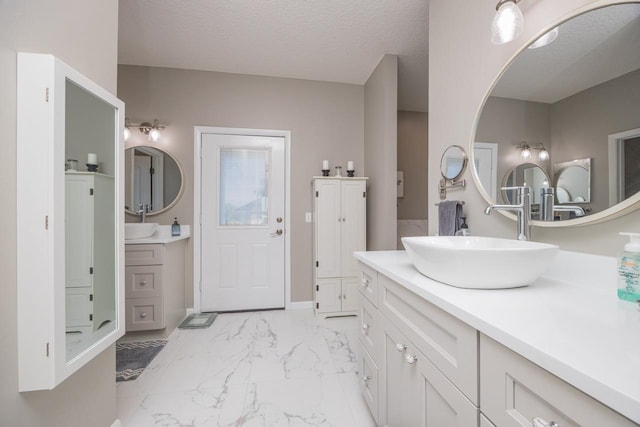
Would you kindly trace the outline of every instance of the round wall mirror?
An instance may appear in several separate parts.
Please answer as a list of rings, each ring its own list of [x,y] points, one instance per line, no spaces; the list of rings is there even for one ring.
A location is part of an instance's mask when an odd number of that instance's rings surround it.
[[[136,146],[125,149],[125,212],[136,215],[141,209],[145,209],[148,215],[154,215],[166,211],[176,203],[181,195],[184,187],[184,178],[182,170],[175,158],[168,153],[156,147],[146,146]]]
[[[466,169],[467,161],[467,156],[463,148],[456,145],[452,145],[447,148],[443,154],[441,160],[441,173],[444,178],[448,180],[455,180],[461,177]]]
[[[538,189],[545,188],[550,186],[550,180],[548,174],[539,165],[531,163],[523,163],[509,170],[503,178],[502,185],[504,187],[527,186],[533,189]],[[501,190],[502,203],[516,204],[515,192],[508,190]],[[540,203],[540,190],[531,192],[531,203],[536,204]]]
[[[556,187],[557,203],[579,203],[590,213],[582,218],[545,222],[534,221],[533,225],[546,226],[576,225],[600,221],[640,208],[640,90],[640,30],[640,2],[607,6],[586,12],[557,25],[558,35],[554,41],[540,47],[525,47],[505,69],[494,85],[477,117],[476,133],[471,146],[475,181],[488,204],[499,203],[501,176],[517,168],[523,161],[533,161],[552,173],[550,184]],[[565,165],[591,158],[590,168],[573,169],[564,173]],[[528,181],[535,197],[539,197],[541,183]]]

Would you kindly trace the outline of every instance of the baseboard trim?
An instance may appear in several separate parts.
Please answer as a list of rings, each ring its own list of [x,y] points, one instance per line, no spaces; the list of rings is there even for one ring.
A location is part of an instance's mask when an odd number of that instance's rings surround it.
[[[186,316],[188,316],[192,314],[196,313],[194,308],[187,308],[186,311]]]
[[[286,309],[289,310],[295,310],[312,309],[313,307],[313,302],[311,301],[301,301],[297,302],[290,302],[287,305]]]

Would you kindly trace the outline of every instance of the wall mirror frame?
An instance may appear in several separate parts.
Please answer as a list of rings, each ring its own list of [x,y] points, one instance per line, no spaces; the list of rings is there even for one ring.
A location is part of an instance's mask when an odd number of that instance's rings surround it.
[[[152,145],[135,145],[126,148],[124,164],[125,174],[125,213],[133,215],[138,215],[139,206],[149,206],[146,216],[157,215],[167,211],[177,204],[184,192],[185,184],[185,177],[181,165],[173,155],[160,147]]]
[[[465,180],[461,178],[465,173],[468,161],[468,157],[463,147],[456,145],[451,145],[445,149],[441,158],[440,166],[442,179],[439,182],[439,189],[440,199],[442,200],[446,199],[446,194],[448,189],[464,188],[466,184]]]
[[[640,120],[635,108],[640,109],[640,100],[635,101],[627,116],[622,117],[617,110],[609,115],[616,119],[596,133],[592,130],[597,124],[582,113],[587,107],[596,112],[613,110],[612,105],[629,107],[629,99],[620,100],[620,96],[636,97],[637,90],[625,90],[623,85],[640,79],[640,56],[636,55],[640,36],[640,1],[627,1],[611,5],[599,6],[588,5],[546,26],[527,43],[523,45],[505,65],[489,88],[478,110],[469,148],[472,161],[473,179],[481,195],[489,205],[499,202],[494,188],[485,188],[481,176],[485,171],[477,171],[478,155],[475,151],[477,141],[501,144],[496,167],[499,176],[511,166],[500,166],[501,162],[520,163],[519,152],[515,149],[518,143],[525,140],[531,144],[542,143],[551,155],[548,165],[592,157],[589,202],[570,201],[571,205],[579,203],[590,213],[586,216],[558,221],[532,221],[532,225],[543,227],[570,227],[605,222],[627,214],[640,208],[640,191],[623,199],[611,196],[610,172],[606,169],[613,161],[611,135],[625,135],[632,129],[640,128]],[[548,117],[548,138],[541,137],[539,132],[532,137],[532,124],[526,121],[520,126],[526,129],[526,134],[512,132],[508,141],[499,141],[500,135],[512,131],[517,125],[502,113],[509,108],[516,113],[527,110],[526,120],[533,120],[531,114],[537,114],[537,119],[546,117],[542,110],[532,113],[537,108],[546,108],[557,116]],[[535,49],[527,49],[533,42],[557,26],[560,34],[554,43]],[[592,106],[582,101],[595,93],[601,96]],[[569,135],[562,125],[582,130],[580,134]],[[576,105],[583,109],[570,115],[567,107]],[[590,152],[589,144],[597,145],[597,156]],[[500,211],[506,217],[517,220],[512,212]],[[588,26],[589,22],[606,25],[593,32],[594,24]],[[573,118],[573,122],[560,123],[562,117]],[[518,101],[528,104],[516,111]],[[548,62],[558,58],[565,58],[562,63]],[[569,140],[577,142],[577,146],[566,145]],[[537,63],[544,69],[535,69]],[[551,176],[554,185],[557,176]],[[493,120],[486,119],[492,114]],[[587,140],[592,137],[598,141]],[[582,76],[580,70],[586,71]]]
[[[19,392],[52,389],[113,344],[124,334],[124,264],[123,155],[124,104],[110,93],[52,55],[25,53],[17,53],[17,199],[18,377]],[[66,160],[72,156],[82,165],[87,161],[87,152],[98,153],[98,171],[65,171]],[[93,262],[92,267],[79,269],[90,281],[89,285],[71,285],[70,280],[77,278],[69,266],[83,261],[73,257],[74,252]],[[82,325],[75,325],[71,319],[81,310],[86,310]],[[69,180],[86,184],[88,178],[92,184],[79,193]],[[82,308],[75,304],[75,296],[84,301]],[[100,180],[104,185],[93,184]]]

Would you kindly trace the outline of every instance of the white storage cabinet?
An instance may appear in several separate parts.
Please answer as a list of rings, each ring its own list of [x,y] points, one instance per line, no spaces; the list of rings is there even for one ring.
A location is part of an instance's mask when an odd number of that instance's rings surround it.
[[[358,263],[353,256],[353,252],[366,250],[366,177],[316,177],[312,180],[314,208],[314,308],[317,315],[322,317],[358,314],[358,291],[360,284]]]

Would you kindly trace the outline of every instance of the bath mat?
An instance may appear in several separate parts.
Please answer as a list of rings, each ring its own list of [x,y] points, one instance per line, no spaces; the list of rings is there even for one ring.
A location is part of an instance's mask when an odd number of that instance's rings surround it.
[[[116,382],[128,381],[137,379],[148,365],[163,348],[166,344],[168,340],[153,340],[149,341],[116,343]]]
[[[219,313],[199,313],[190,315],[177,327],[180,329],[193,329],[208,328],[214,321],[218,314]]]

